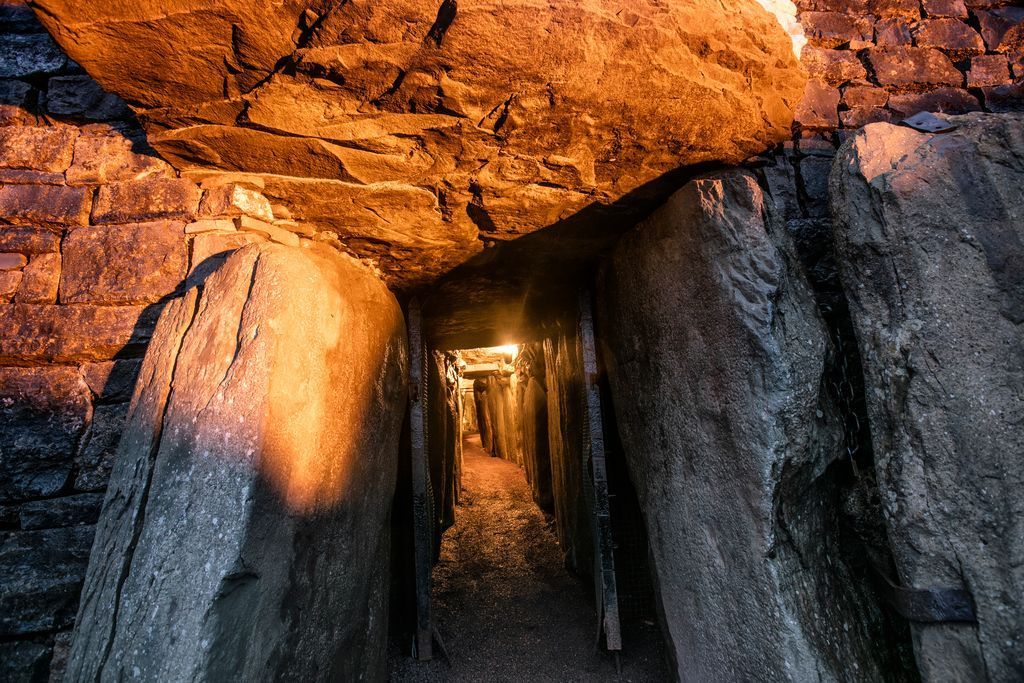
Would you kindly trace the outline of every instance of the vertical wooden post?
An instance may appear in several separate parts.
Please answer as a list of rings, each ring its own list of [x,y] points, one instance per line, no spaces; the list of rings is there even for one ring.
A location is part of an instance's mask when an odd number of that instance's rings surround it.
[[[591,476],[593,485],[593,499],[592,520],[595,538],[595,585],[599,616],[599,625],[605,636],[606,647],[610,651],[618,651],[622,649],[614,558],[614,551],[611,527],[603,428],[602,405],[598,383],[599,375],[590,292],[584,289],[580,296],[580,333],[583,356],[587,437],[588,445],[583,456],[589,460],[589,469],[584,462],[583,476]]]
[[[422,319],[421,304],[417,297],[409,303],[408,316],[408,326],[410,357],[409,396],[409,408],[411,472],[414,536],[414,563],[416,590],[416,636],[415,643],[416,657],[420,660],[432,660],[431,570],[432,548],[433,541],[431,503],[428,479],[426,413],[427,408],[426,355],[422,331]]]

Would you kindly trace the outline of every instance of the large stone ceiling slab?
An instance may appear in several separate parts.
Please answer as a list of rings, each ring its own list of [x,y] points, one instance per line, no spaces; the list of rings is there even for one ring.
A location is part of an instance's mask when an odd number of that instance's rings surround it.
[[[292,0],[35,0],[32,6],[65,50],[106,88],[127,100],[142,120],[153,147],[180,170],[195,176],[218,172],[261,174],[266,193],[300,220],[335,233],[351,251],[376,261],[392,285],[407,286],[428,282],[471,258],[485,243],[510,240],[616,201],[681,166],[710,162],[735,163],[786,137],[805,80],[783,29],[755,0],[476,2]]]

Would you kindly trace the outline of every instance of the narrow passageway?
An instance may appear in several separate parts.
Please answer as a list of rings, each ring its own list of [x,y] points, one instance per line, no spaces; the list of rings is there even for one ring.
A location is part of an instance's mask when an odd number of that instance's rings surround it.
[[[454,526],[445,534],[440,559],[433,572],[435,616],[451,661],[450,666],[439,659],[425,664],[406,658],[393,662],[391,681],[668,681],[662,662],[660,638],[654,626],[642,626],[622,657],[622,673],[617,675],[614,658],[596,647],[596,617],[587,585],[564,570],[561,551],[552,527],[532,500],[523,471],[513,463],[489,455],[481,448],[479,435],[464,437],[462,492]]]

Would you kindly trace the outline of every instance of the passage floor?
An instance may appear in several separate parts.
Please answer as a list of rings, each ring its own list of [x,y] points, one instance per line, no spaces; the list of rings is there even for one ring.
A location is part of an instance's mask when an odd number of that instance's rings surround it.
[[[439,564],[434,568],[434,614],[451,660],[451,667],[439,660],[421,664],[397,655],[392,658],[391,681],[660,681],[671,680],[663,664],[660,636],[654,625],[638,624],[626,629],[621,675],[617,674],[613,656],[596,648],[596,618],[587,585],[565,571],[556,535],[539,508],[533,503],[523,471],[511,462],[489,456],[481,447],[478,435],[464,438],[463,488],[454,526],[445,534]]]

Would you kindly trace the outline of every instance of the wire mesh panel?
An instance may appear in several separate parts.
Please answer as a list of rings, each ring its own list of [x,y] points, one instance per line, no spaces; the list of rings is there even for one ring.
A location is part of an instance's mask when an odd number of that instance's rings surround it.
[[[410,399],[409,403],[411,470],[413,509],[415,574],[416,578],[416,607],[417,621],[415,645],[417,658],[421,660],[432,659],[431,571],[433,552],[433,532],[434,506],[427,459],[427,355],[423,344],[420,300],[414,299],[409,305],[408,322],[410,357]]]
[[[601,622],[607,649],[614,651],[621,650],[621,640],[615,566],[615,558],[604,444],[604,430],[600,390],[598,384],[599,374],[589,291],[584,291],[580,297],[580,343],[582,348],[586,421],[583,476],[585,493],[592,512],[595,553],[595,590],[601,615]]]

